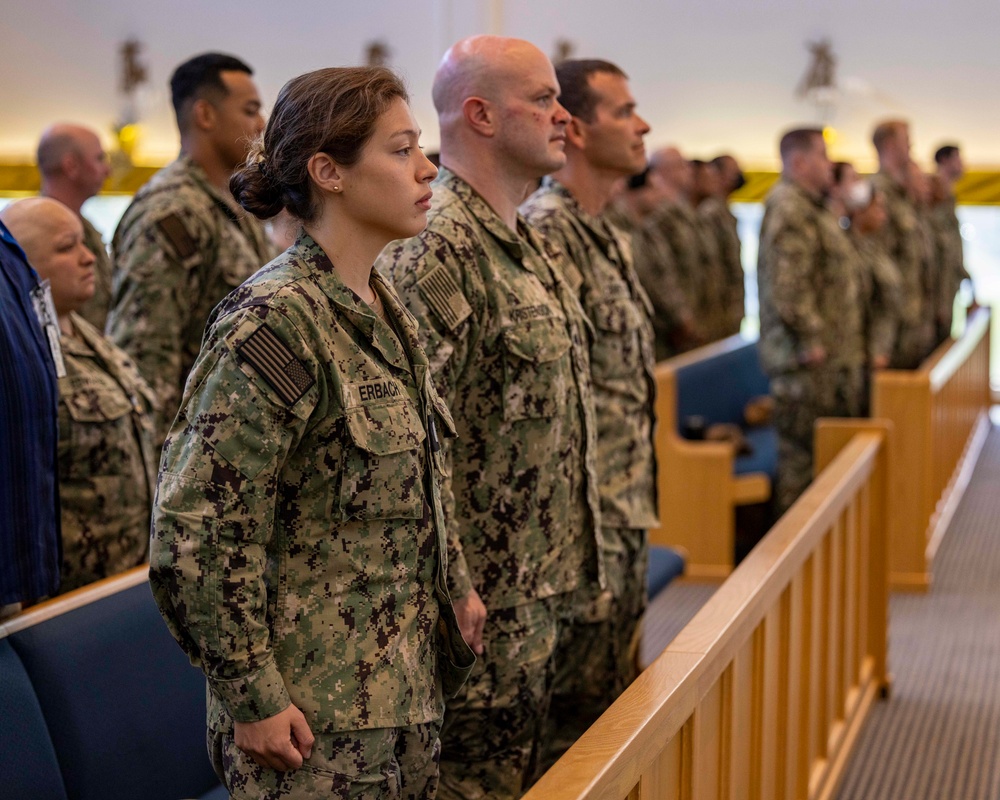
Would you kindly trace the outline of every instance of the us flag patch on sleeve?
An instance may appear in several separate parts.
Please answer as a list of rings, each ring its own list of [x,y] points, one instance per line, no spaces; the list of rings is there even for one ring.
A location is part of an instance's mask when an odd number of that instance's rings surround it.
[[[263,324],[240,345],[236,351],[239,358],[258,372],[285,403],[291,405],[298,401],[315,382],[302,363],[270,328],[267,324]]]
[[[458,284],[441,263],[417,281],[418,288],[425,301],[450,330],[454,330],[458,325],[472,314],[472,309]]]

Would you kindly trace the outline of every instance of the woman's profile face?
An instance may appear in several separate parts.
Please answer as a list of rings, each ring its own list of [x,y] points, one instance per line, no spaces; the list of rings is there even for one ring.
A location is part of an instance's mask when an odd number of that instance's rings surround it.
[[[363,148],[360,158],[353,166],[341,168],[342,210],[355,223],[373,234],[382,234],[386,241],[414,236],[425,229],[431,196],[430,182],[437,176],[437,169],[426,157],[419,146],[420,130],[406,102],[396,97],[378,120],[372,136]]]

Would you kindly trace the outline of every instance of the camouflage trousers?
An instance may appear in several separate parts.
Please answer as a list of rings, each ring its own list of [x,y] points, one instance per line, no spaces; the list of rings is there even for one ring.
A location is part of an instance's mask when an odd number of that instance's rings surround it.
[[[536,778],[555,763],[558,759],[610,706],[637,676],[642,616],[646,606],[648,551],[646,530],[602,528],[607,585],[604,591],[592,587],[568,594],[564,599],[551,704],[542,737],[543,745]]]
[[[549,598],[510,608],[489,610],[483,631],[484,649],[465,685],[455,697],[448,701],[441,735],[442,747],[440,799],[449,800],[512,800],[521,796],[535,770],[543,721],[548,713],[559,621],[558,598]]]
[[[934,327],[931,319],[915,324],[901,323],[890,367],[894,369],[918,369],[921,363],[934,349]]]
[[[440,720],[401,728],[359,730],[316,735],[310,759],[298,770],[280,772],[260,766],[235,745],[232,728],[208,728],[209,754],[214,767],[234,800],[270,800],[277,798],[348,800],[426,800],[437,795],[440,752]]]
[[[813,479],[814,425],[819,417],[858,417],[863,407],[864,369],[860,366],[856,368],[828,368],[806,369],[771,377],[771,393],[774,399],[774,423],[778,436],[777,482],[775,489],[775,509],[777,514],[783,514],[805,490]]]

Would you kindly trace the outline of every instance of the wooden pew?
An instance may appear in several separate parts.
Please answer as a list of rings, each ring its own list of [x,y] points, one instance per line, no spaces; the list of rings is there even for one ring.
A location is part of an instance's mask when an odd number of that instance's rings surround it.
[[[990,311],[981,307],[969,317],[964,334],[957,340],[947,340],[916,370],[884,370],[875,374],[872,396],[872,417],[892,420],[896,442],[894,449],[898,462],[890,494],[892,524],[889,550],[890,584],[900,590],[927,591],[931,585],[933,558],[966,486],[989,430],[988,410],[990,405],[989,366]]]
[[[740,505],[762,502],[769,498],[771,490],[769,477],[762,473],[734,475],[735,447],[727,442],[689,441],[678,433],[677,371],[694,362],[712,359],[747,346],[749,340],[734,336],[657,364],[655,374],[657,388],[655,445],[658,461],[658,488],[661,526],[649,532],[650,544],[673,546],[684,554],[686,562],[685,578],[721,581],[732,572],[734,556],[735,508]]]
[[[813,484],[724,583],[668,648],[525,796],[525,800],[647,800],[747,798],[825,800],[833,795],[862,723],[876,696],[887,694],[887,580],[885,527],[891,466],[887,424],[865,421],[822,421],[817,430],[817,464],[823,468]]]

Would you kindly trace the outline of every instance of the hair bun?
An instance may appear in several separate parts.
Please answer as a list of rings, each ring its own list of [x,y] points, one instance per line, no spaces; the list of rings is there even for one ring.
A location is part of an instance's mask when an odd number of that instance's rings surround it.
[[[245,210],[260,219],[268,219],[275,216],[284,209],[281,186],[276,180],[266,155],[260,148],[256,148],[250,155],[245,163],[236,169],[230,179],[229,186],[234,198]]]

